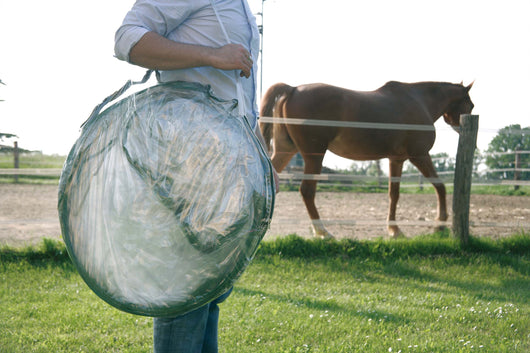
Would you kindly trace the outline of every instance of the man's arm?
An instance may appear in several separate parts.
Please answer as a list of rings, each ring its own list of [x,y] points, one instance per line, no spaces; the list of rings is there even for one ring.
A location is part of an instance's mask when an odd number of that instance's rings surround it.
[[[241,70],[241,76],[249,77],[253,63],[249,52],[242,46],[238,44],[229,44],[218,48],[214,48],[197,45],[179,43],[168,39],[154,32],[147,32],[132,48],[129,54],[129,59],[132,63],[149,69],[172,70],[204,66],[211,66],[218,69],[227,70]]]

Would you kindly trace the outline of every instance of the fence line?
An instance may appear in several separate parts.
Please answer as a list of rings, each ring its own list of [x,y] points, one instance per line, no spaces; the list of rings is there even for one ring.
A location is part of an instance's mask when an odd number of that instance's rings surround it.
[[[286,181],[290,183],[295,182],[299,182],[303,180],[331,181],[350,182],[362,181],[366,183],[373,182],[385,182],[389,180],[387,175],[379,177],[375,176],[340,174],[328,174],[324,173],[318,174],[290,173],[283,172],[279,174],[280,181]],[[418,173],[416,174],[406,174],[401,177],[395,177],[391,178],[392,182],[402,182],[415,178],[421,178],[422,181],[438,181],[442,180],[445,184],[453,184],[450,179],[445,180],[433,178],[425,178],[422,174]],[[490,180],[490,182],[473,183],[473,185],[513,185],[530,186],[530,180]],[[448,171],[446,172],[440,172],[437,174],[444,176],[453,176],[455,171]],[[409,187],[422,186],[422,183],[414,184],[407,183],[406,185],[401,185],[401,187]],[[341,183],[343,184],[331,184],[334,185],[347,186],[348,184]],[[363,184],[357,184],[354,186],[363,186]],[[474,178],[474,180],[480,180],[480,178]],[[513,169],[509,169],[509,171],[513,171]],[[330,183],[326,183],[326,185],[330,185]]]
[[[526,151],[520,150],[522,151],[517,151],[499,152],[486,152],[480,153],[484,156],[491,156],[502,155],[521,154],[530,154],[530,151]]]
[[[305,179],[309,180],[328,181],[339,181],[348,182],[361,181],[370,182],[387,181],[389,176],[383,175],[379,178],[375,176],[344,174],[329,174],[327,173],[315,174],[293,173],[283,172],[279,174],[280,180],[293,181],[300,181]],[[60,177],[62,169],[52,168],[42,168],[38,169],[24,168],[20,169],[6,168],[0,168],[0,175],[39,176],[53,176]],[[500,184],[513,185],[530,185],[530,181],[524,180],[491,180],[491,183],[483,183],[480,185],[496,185]],[[408,178],[416,178],[420,177],[426,180],[422,174],[418,173],[410,174],[403,174],[401,178],[392,178],[392,181],[398,181],[402,182]],[[513,167],[508,169],[498,169],[488,170],[488,172],[495,172],[514,171]],[[454,174],[454,171],[446,171],[437,173],[442,176],[450,176]],[[530,169],[514,169],[517,171],[530,171]],[[414,185],[407,184],[401,187],[409,187]],[[450,180],[443,183],[450,184]],[[346,184],[336,184],[344,186]]]
[[[306,180],[352,182],[361,181],[366,183],[373,182],[385,182],[389,179],[387,175],[381,175],[381,177],[364,175],[346,174],[331,174],[327,173],[315,174],[310,174],[283,172],[278,174],[281,181],[286,181],[291,183]],[[20,169],[6,168],[0,168],[0,175],[12,176],[16,175],[21,176],[51,176],[60,177],[63,169],[53,168],[24,168]],[[530,186],[530,180],[492,180],[487,183],[473,183],[473,185],[513,185]],[[408,173],[401,176],[392,178],[392,181],[397,181],[401,182],[415,178],[430,181],[420,173]],[[506,168],[504,169],[491,169],[485,170],[490,173],[500,172],[511,172],[515,171],[530,172],[529,168]],[[437,172],[439,176],[444,176],[449,177],[454,175],[454,171]],[[420,186],[423,184],[412,184],[402,185],[402,187],[409,187]],[[341,184],[332,184],[335,185],[347,186],[343,183]],[[451,180],[442,180],[447,184]],[[355,186],[362,186],[361,183]]]
[[[366,122],[348,122],[333,120],[323,120],[299,118],[267,117],[265,116],[259,118],[259,122],[270,123],[277,123],[297,125],[307,125],[320,126],[341,127],[360,128],[381,129],[413,130],[419,131],[435,131],[434,127],[429,125],[413,124],[372,123]],[[497,133],[501,129],[485,128],[481,128],[478,130],[487,133]],[[453,128],[446,126],[441,126],[435,130],[453,131]],[[522,130],[518,131],[510,131],[510,134],[515,135],[515,134],[520,135],[524,132]],[[526,151],[526,153],[530,153],[530,151]]]
[[[429,125],[407,124],[390,124],[354,122],[326,121],[303,119],[293,119],[262,117],[261,122],[277,122],[300,125],[343,127],[370,129],[403,130],[430,131],[435,131],[434,127]],[[280,179],[289,181],[306,179],[324,181],[341,181],[372,180],[381,181],[382,177],[375,177],[354,175],[332,174],[280,173]],[[442,225],[449,226],[449,222],[431,221],[399,221],[390,222],[386,221],[362,220],[322,220],[323,225],[380,225],[385,226],[392,225],[415,226],[427,226],[431,225],[440,226]],[[22,169],[0,169],[0,175],[10,175],[21,176],[25,175],[60,176],[62,169],[54,168],[24,168]],[[469,221],[469,226],[475,227],[523,228],[530,229],[530,223],[526,222],[481,222]],[[530,181],[520,180],[500,180],[493,184],[507,185],[530,185]],[[293,224],[308,223],[308,220],[294,219],[280,219],[276,221],[282,224]],[[489,173],[496,172],[507,172],[505,171],[523,172],[530,171],[529,168],[507,168],[496,170],[488,170]],[[529,154],[530,151],[516,151],[512,152],[492,152],[484,153],[481,155],[485,155]],[[401,181],[408,177],[421,177],[421,174],[405,174],[398,178],[392,178],[392,181]],[[452,175],[455,171],[445,171],[437,173],[440,175]],[[40,220],[23,220],[24,223],[37,222]],[[441,157],[432,160],[452,159],[451,157],[445,158]],[[415,185],[406,184],[402,187],[410,187]],[[9,224],[10,221],[0,223],[1,224]],[[439,179],[429,180],[430,181],[440,181]],[[13,223],[18,223],[18,221],[13,221]],[[385,175],[384,179],[388,179]]]
[[[315,174],[310,174],[283,172],[279,174],[280,181],[296,182],[304,180],[331,181],[350,182],[362,181],[367,183],[372,182],[386,182],[388,178],[387,174],[380,177],[363,175],[343,174],[331,174],[327,173]],[[51,176],[60,177],[62,169],[56,168],[24,168],[20,169],[6,168],[0,168],[0,175],[11,176]],[[508,180],[491,180],[487,183],[475,183],[472,185],[513,185],[530,186],[530,181],[526,180]],[[420,178],[427,181],[430,181],[419,173],[403,174],[399,179],[398,177],[392,178],[392,181],[397,181],[401,182],[415,178]],[[528,172],[530,169],[524,168],[507,168],[505,169],[488,169],[487,172],[492,173],[496,172],[519,171]],[[439,176],[450,176],[454,175],[454,171],[437,172]],[[402,187],[411,187],[420,186],[423,184],[412,184],[402,185]],[[451,184],[451,180],[442,180],[447,184]],[[332,184],[337,185],[345,186],[348,184]],[[355,186],[362,186],[361,183]]]
[[[363,122],[356,122],[317,120],[309,119],[287,118],[265,117],[260,117],[260,122],[273,123],[279,123],[295,125],[308,125],[313,126],[336,127],[344,127],[353,128],[372,129],[395,130],[431,131],[435,131],[435,127],[430,125],[412,124],[377,123]]]

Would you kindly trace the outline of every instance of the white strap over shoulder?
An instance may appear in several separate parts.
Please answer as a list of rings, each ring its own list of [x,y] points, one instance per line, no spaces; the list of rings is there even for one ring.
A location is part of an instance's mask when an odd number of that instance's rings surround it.
[[[242,86],[241,79],[238,72],[234,71],[236,79],[237,98],[238,102],[238,108],[240,116],[246,116],[246,108],[244,91]],[[216,16],[222,31],[228,44],[232,43],[218,12],[214,2],[214,0],[209,0]]]

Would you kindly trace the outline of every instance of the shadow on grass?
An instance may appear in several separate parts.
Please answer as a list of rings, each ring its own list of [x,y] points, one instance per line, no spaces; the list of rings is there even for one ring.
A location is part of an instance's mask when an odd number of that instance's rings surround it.
[[[303,306],[309,309],[313,309],[319,311],[328,311],[347,315],[353,317],[365,318],[374,320],[378,320],[382,318],[386,321],[398,324],[411,324],[410,320],[405,317],[388,312],[373,309],[369,310],[365,308],[355,308],[350,305],[348,306],[340,305],[333,300],[325,301],[306,298],[291,298],[287,296],[269,293],[264,291],[238,287],[234,287],[234,292],[246,296],[251,297],[256,296],[265,297],[270,300],[288,304],[293,304],[299,306]]]
[[[12,263],[24,261],[35,267],[41,267],[56,266],[67,270],[76,271],[74,266],[70,259],[63,242],[56,240],[44,238],[39,247],[30,246],[22,248],[15,248],[7,246],[0,247],[0,263]]]
[[[476,299],[529,302],[530,282],[530,235],[522,234],[496,240],[480,238],[472,238],[469,246],[462,248],[457,240],[445,233],[438,233],[409,239],[391,240],[380,239],[363,241],[346,239],[339,241],[304,239],[295,235],[291,235],[262,243],[255,259],[256,262],[273,262],[279,259],[297,259],[298,263],[317,263],[329,272],[340,272],[363,281],[372,282],[380,280],[380,275],[394,282],[396,287],[403,286],[415,286],[419,289],[432,292],[446,292],[454,288],[460,290]],[[0,248],[0,263],[26,262],[35,267],[57,266],[67,271],[77,272],[69,257],[63,242],[49,239],[45,239],[39,247],[14,248],[6,247]],[[494,270],[500,272],[494,282],[485,282],[480,273],[467,273],[466,277],[443,272],[444,268],[473,266],[477,272]],[[357,311],[328,302],[321,302],[304,299],[304,305],[327,310],[347,310],[355,315]],[[430,263],[427,269],[421,266],[421,262],[426,260]],[[288,301],[293,299],[278,297],[277,300]],[[390,317],[390,313],[380,313],[376,314]],[[431,286],[432,283],[444,284],[444,286]]]
[[[442,273],[435,274],[426,271],[407,261],[396,261],[384,266],[384,272],[388,277],[396,279],[396,287],[400,286],[399,279],[403,279],[408,287],[412,286],[416,289],[431,292],[450,293],[456,291],[460,292],[471,298],[488,301],[496,300],[500,301],[526,304],[530,304],[530,279],[526,274],[530,269],[530,264],[527,260],[525,264],[520,263],[516,266],[511,266],[508,261],[494,259],[480,255],[474,255],[469,258],[446,258],[440,266],[452,267],[457,266],[461,268],[478,266],[483,269],[483,273],[456,273],[452,270],[448,274]],[[491,277],[490,271],[500,272],[494,283],[485,281],[483,274]],[[432,283],[444,285],[441,287],[432,287]],[[510,274],[508,279],[506,273]]]
[[[315,239],[305,239],[293,234],[270,241],[262,242],[257,253],[257,257],[275,255],[288,258],[300,258],[309,260],[318,258],[367,259],[383,263],[387,261],[420,257],[431,258],[442,257],[459,259],[463,264],[475,255],[479,255],[490,261],[511,267],[518,272],[525,275],[530,275],[530,269],[527,261],[530,257],[530,234],[523,233],[495,240],[487,238],[470,237],[469,245],[463,247],[456,238],[450,236],[448,232],[443,232],[411,238],[362,240],[343,239],[339,241]]]
[[[456,290],[478,300],[495,300],[528,304],[530,288],[530,236],[523,234],[497,240],[473,238],[469,246],[462,248],[457,240],[444,234],[434,234],[411,239],[387,240],[382,239],[365,241],[343,240],[339,241],[307,240],[294,235],[271,242],[262,243],[255,261],[297,260],[293,263],[311,263],[323,266],[326,273],[339,272],[351,273],[352,278],[356,278],[366,282],[372,282],[384,280],[392,282],[398,292],[400,287],[405,287],[433,293],[449,293]]]

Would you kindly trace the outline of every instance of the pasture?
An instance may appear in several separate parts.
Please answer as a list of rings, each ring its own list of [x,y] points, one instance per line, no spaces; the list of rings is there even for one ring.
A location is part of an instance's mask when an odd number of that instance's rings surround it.
[[[220,352],[474,352],[529,352],[530,345],[530,237],[522,235],[494,240],[473,238],[470,248],[462,249],[455,240],[443,234],[398,240],[306,240],[295,235],[263,242],[256,257],[235,287],[232,296],[221,306],[220,333]],[[2,248],[0,252],[0,296],[2,303],[0,314],[0,352],[150,352],[152,344],[152,319],[119,312],[102,301],[85,285],[69,260],[62,243],[48,240],[38,248]]]

